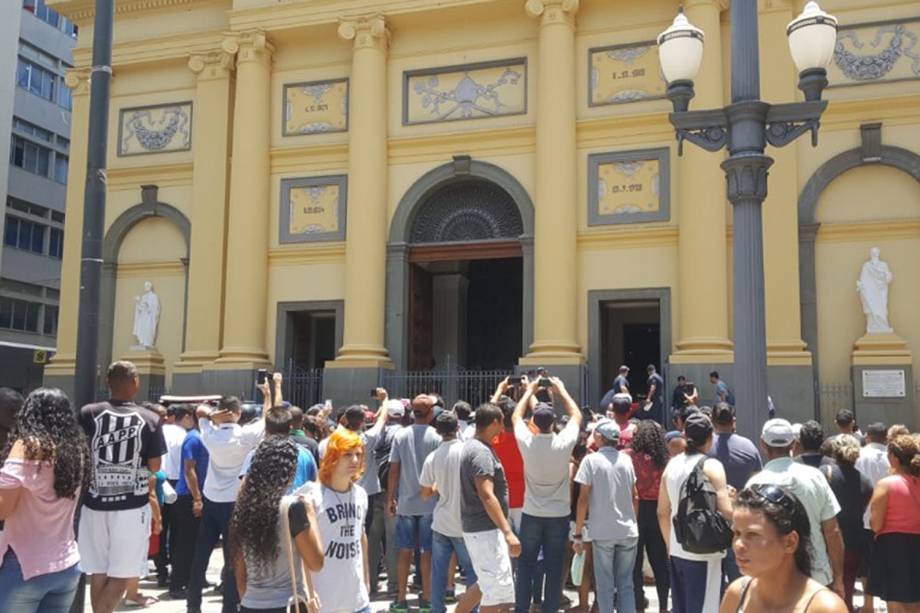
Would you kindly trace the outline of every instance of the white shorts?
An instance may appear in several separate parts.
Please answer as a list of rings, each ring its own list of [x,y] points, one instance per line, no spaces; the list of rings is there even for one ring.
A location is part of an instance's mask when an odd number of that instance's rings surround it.
[[[583,524],[582,537],[582,543],[590,543],[591,541],[589,530],[589,525],[587,521]],[[574,536],[575,532],[576,522],[570,520],[570,531],[569,540],[574,542]]]
[[[468,551],[482,596],[480,606],[485,607],[515,603],[515,590],[511,562],[505,538],[499,530],[495,529],[487,531],[463,534],[464,542]]]
[[[100,574],[116,578],[131,578],[139,576],[139,562],[146,559],[149,543],[151,520],[149,504],[139,508],[114,511],[97,511],[86,507],[82,508],[79,526],[78,546],[81,559],[80,564],[83,572],[90,575]]]

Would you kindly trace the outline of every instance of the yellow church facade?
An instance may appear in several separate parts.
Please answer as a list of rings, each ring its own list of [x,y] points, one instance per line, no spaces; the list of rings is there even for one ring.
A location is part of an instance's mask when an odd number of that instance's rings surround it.
[[[679,156],[654,40],[678,12],[677,0],[118,0],[116,10],[108,150],[106,232],[99,364],[125,357],[140,365],[149,391],[251,394],[256,370],[274,367],[313,386],[306,400],[362,401],[376,384],[410,387],[428,377],[454,381],[453,396],[464,396],[470,381],[541,367],[562,376],[584,404],[595,405],[622,363],[630,366],[634,390],[645,392],[645,364],[656,363],[671,383],[684,374],[712,401],[711,369],[734,387],[732,329],[732,216],[720,163],[724,157],[687,145]],[[859,421],[920,421],[912,364],[920,342],[920,4],[905,0],[824,0],[821,7],[838,18],[840,29],[816,148],[806,139],[766,153],[774,157],[763,215],[769,391],[779,413],[798,421],[856,406]],[[77,23],[81,31],[67,83],[73,90],[72,152],[57,354],[46,370],[46,383],[71,388],[75,361],[93,9],[91,0],[54,0],[48,4]],[[691,109],[722,107],[730,98],[730,14],[727,0],[683,0],[688,19],[705,32],[705,51]],[[759,0],[762,98],[775,103],[802,100],[784,31],[805,0]],[[887,305],[892,334],[869,336],[856,282],[873,246],[892,272]],[[160,305],[155,344],[141,346],[133,333],[136,301],[149,281]]]

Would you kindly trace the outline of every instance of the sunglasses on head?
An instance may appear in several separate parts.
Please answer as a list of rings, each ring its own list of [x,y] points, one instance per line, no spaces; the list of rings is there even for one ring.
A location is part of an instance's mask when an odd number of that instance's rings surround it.
[[[793,513],[795,509],[795,501],[790,494],[778,486],[770,484],[757,484],[750,487],[751,491],[761,498],[773,504],[780,506],[789,513]]]

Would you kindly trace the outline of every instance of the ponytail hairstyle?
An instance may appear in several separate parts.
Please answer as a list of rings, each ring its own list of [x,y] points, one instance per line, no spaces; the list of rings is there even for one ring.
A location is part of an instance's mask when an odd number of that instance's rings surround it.
[[[810,576],[812,568],[812,554],[810,544],[811,525],[805,508],[795,496],[783,488],[774,485],[756,484],[743,490],[737,494],[734,503],[734,509],[745,508],[760,513],[784,536],[794,531],[798,534],[798,545],[794,554],[794,559],[797,570],[805,576]]]
[[[898,459],[902,470],[915,477],[920,477],[920,439],[917,435],[905,434],[900,434],[889,441],[888,448],[889,452]]]

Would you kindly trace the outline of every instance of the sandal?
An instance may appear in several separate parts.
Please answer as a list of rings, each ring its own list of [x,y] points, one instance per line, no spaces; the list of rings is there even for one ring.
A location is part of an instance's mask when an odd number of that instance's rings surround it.
[[[144,595],[139,593],[138,596],[141,600],[136,600],[125,598],[124,601],[125,605],[132,608],[147,608],[159,602],[159,597]]]

